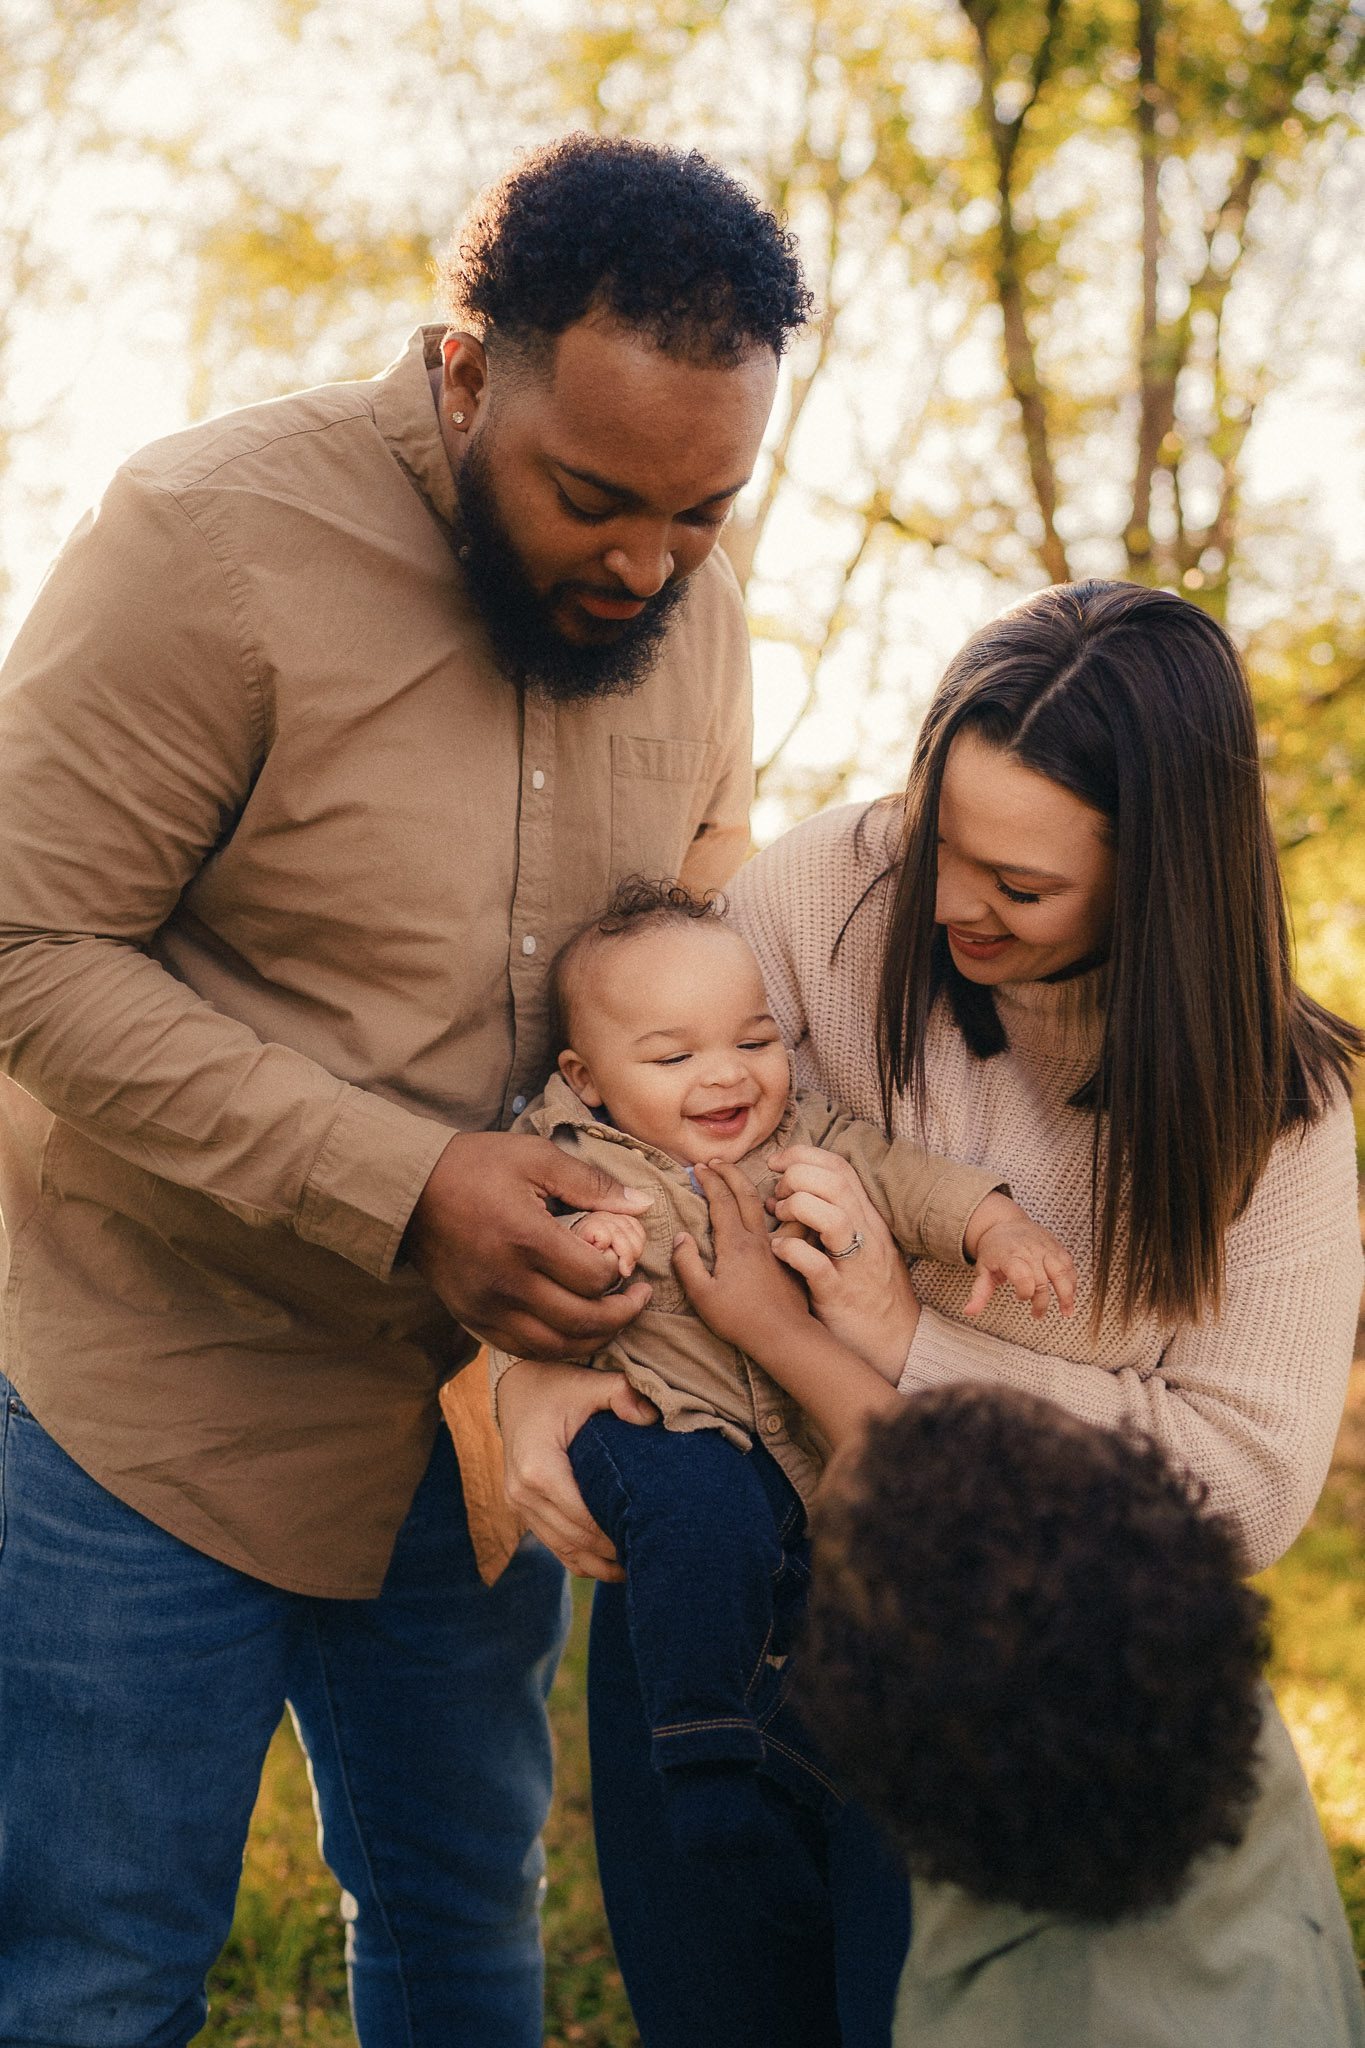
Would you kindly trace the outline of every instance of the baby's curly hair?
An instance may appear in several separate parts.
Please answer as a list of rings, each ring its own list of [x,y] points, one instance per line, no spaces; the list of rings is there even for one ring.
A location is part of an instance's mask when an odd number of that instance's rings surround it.
[[[1260,1681],[1268,1650],[1264,1600],[1246,1584],[1234,1527],[1205,1510],[1205,1488],[1172,1468],[1149,1437],[1085,1425],[1048,1402],[998,1387],[961,1383],[928,1391],[870,1430],[859,1456],[816,1510],[814,1579],[801,1682],[803,1713],[848,1786],[901,1842],[917,1875],[954,1883],[979,1898],[1101,1923],[1171,1903],[1199,1852],[1239,1843],[1254,1792]]]
[[[562,945],[551,966],[549,988],[553,1048],[556,1053],[571,1044],[572,1007],[580,972],[586,957],[604,941],[629,937],[644,929],[700,923],[722,924],[727,900],[715,889],[698,895],[676,879],[654,879],[635,874],[620,881],[605,908],[578,928]]]
[[[810,315],[812,302],[790,234],[739,183],[695,150],[687,153],[634,140],[575,133],[533,151],[477,199],[440,271],[450,319],[525,348],[548,343],[592,310],[604,312],[673,356],[732,366],[757,347],[779,354]]]

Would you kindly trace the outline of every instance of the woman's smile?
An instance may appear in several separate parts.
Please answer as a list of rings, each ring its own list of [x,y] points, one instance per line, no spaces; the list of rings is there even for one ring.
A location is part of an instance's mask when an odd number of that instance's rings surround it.
[[[1010,933],[992,934],[972,933],[950,924],[945,927],[951,950],[976,961],[994,961],[1013,941]]]

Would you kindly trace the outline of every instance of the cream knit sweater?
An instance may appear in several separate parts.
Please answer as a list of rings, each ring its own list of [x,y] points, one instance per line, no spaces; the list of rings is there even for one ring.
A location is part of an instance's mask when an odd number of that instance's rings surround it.
[[[1211,1504],[1236,1519],[1254,1570],[1286,1550],[1310,1513],[1326,1474],[1345,1396],[1362,1282],[1352,1121],[1344,1098],[1306,1132],[1279,1142],[1248,1206],[1228,1232],[1224,1306],[1218,1318],[1170,1328],[1147,1316],[1125,1329],[1111,1308],[1091,1338],[1090,1118],[1066,1101],[1093,1068],[1101,1025],[1101,972],[1058,984],[1018,983],[997,990],[1009,1051],[983,1062],[972,1057],[941,1003],[931,1019],[927,1056],[930,1113],[922,1130],[905,1099],[897,1107],[894,1135],[914,1136],[931,1150],[1002,1173],[1020,1204],[1068,1244],[1081,1274],[1076,1314],[1064,1320],[1053,1306],[1041,1322],[1003,1291],[971,1325],[961,1315],[972,1273],[928,1260],[913,1267],[923,1311],[901,1382],[903,1392],[977,1374],[1048,1397],[1099,1425],[1132,1418],[1209,1486]],[[831,965],[834,942],[861,897],[893,859],[899,806],[842,806],[792,831],[744,867],[731,889],[732,917],[759,954],[775,1016],[795,1054],[798,1079],[862,1118],[881,1119],[874,1039],[875,987],[889,887],[881,882],[856,912]]]

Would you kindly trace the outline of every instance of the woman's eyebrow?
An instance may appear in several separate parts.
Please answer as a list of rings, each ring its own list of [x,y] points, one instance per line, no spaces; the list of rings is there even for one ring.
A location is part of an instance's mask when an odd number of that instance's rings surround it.
[[[1011,874],[1027,879],[1064,883],[1070,881],[1071,877],[1050,871],[1037,869],[1016,863],[997,861],[989,861],[983,864],[993,867],[997,872]]]
[[[589,470],[582,469],[557,458],[552,458],[555,466],[564,474],[604,494],[619,499],[623,504],[636,505],[644,502],[638,494]],[[747,476],[734,485],[718,490],[688,509],[692,510],[715,504],[738,494],[750,480]]]
[[[989,856],[967,853],[966,857],[977,865],[998,873],[1013,874],[1022,878],[1060,883],[1070,883],[1074,877],[1046,870],[1036,869],[1021,863],[995,859]],[[941,832],[936,842],[941,846],[947,843]]]

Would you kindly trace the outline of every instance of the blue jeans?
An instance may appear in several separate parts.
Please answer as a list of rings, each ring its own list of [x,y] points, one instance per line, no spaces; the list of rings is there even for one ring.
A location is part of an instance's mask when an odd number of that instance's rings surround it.
[[[190,1549],[102,1490],[55,1444],[0,1376],[0,2048],[183,2048],[206,2016],[203,1980],[227,1935],[262,1758],[288,1700],[313,1768],[325,1857],[343,1887],[353,2011],[363,2048],[537,2048],[542,2038],[539,1833],[551,1793],[551,1758],[544,1703],[568,1623],[565,1578],[549,1554],[527,1541],[494,1589],[482,1586],[471,1552],[454,1450],[442,1429],[377,1599],[344,1603],[284,1593]]]
[[[637,1658],[639,1639],[630,1584],[597,1587],[588,1670],[594,1820],[603,1893],[618,1960],[645,2048],[889,2048],[895,1991],[909,1942],[909,1891],[904,1865],[862,1812],[829,1786],[786,1698],[808,1581],[806,1546],[799,1528],[777,1546],[768,1507],[769,1538],[778,1555],[770,1592],[778,1654],[774,1664],[765,1659],[748,1702],[764,1739],[758,1784],[768,1820],[763,1854],[701,1861],[676,1850],[659,1768],[654,1693],[647,1702]],[[758,1479],[773,1462],[758,1449],[747,1458],[717,1438],[719,1449]],[[607,1441],[626,1458],[616,1432],[647,1440],[656,1432],[618,1422]],[[702,1495],[692,1502],[692,1523],[705,1523],[717,1513],[714,1498]],[[653,1456],[639,1449],[632,1465]]]
[[[800,1498],[774,1459],[759,1446],[745,1454],[714,1428],[685,1432],[629,1424],[605,1412],[589,1419],[570,1445],[571,1463],[586,1506],[616,1546],[625,1567],[628,1625],[656,1769],[722,1761],[758,1765],[819,1806],[838,1803],[830,1781],[786,1704],[784,1672],[802,1607],[807,1571],[804,1511]]]

